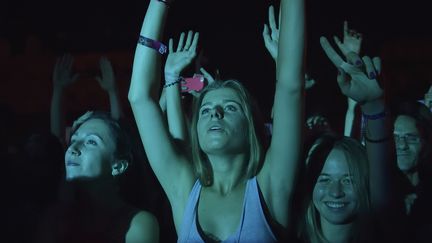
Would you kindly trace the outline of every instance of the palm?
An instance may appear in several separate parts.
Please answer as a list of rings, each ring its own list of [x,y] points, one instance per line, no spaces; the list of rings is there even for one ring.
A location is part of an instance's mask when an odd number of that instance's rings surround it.
[[[111,91],[115,89],[115,79],[114,72],[112,66],[110,62],[107,58],[104,57],[100,59],[100,61],[101,77],[96,77],[100,85],[103,89],[107,91]]]
[[[165,72],[173,74],[180,74],[186,66],[188,66],[196,56],[196,50],[199,36],[198,32],[194,34],[192,31],[189,31],[186,41],[184,41],[185,35],[184,33],[181,33],[178,45],[175,52],[173,46],[173,41],[171,38],[169,41],[169,54],[166,61],[165,66]]]
[[[53,82],[54,86],[61,88],[63,88],[69,85],[74,82],[77,78],[79,74],[75,74],[72,72],[73,58],[70,54],[66,54],[62,57],[57,59],[54,69],[53,74]]]
[[[342,93],[353,100],[357,102],[361,102],[374,100],[379,98],[383,96],[383,91],[379,85],[376,79],[369,79],[363,71],[358,68],[348,64],[344,63],[341,67],[348,75],[341,75],[341,77],[338,77],[338,83]]]
[[[341,42],[337,36],[334,36],[334,40],[335,42],[338,46],[344,56],[346,56],[349,52],[353,52],[359,54],[360,52],[362,41],[363,38],[361,33],[359,33],[354,30],[348,28],[348,24],[346,20],[344,23],[344,28],[343,32],[344,36],[343,37],[343,42]]]

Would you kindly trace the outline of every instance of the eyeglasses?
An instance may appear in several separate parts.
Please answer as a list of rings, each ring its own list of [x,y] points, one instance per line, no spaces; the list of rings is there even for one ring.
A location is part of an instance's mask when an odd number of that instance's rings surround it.
[[[402,135],[398,134],[394,134],[394,139],[396,143],[400,143],[402,140],[403,138],[404,142],[405,142],[409,144],[415,144],[420,142],[421,140],[421,139],[418,135],[412,134],[408,134]]]

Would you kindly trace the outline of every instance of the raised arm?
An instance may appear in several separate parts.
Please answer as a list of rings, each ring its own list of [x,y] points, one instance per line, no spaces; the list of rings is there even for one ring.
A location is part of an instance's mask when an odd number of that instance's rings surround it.
[[[146,154],[152,168],[167,195],[173,209],[174,219],[177,229],[180,222],[180,218],[184,209],[186,201],[195,179],[191,165],[185,157],[176,149],[167,129],[158,102],[159,96],[160,72],[161,54],[156,50],[148,46],[160,46],[157,42],[161,42],[163,29],[168,9],[166,3],[161,1],[151,0],[148,7],[140,33],[140,42],[136,48],[133,65],[132,76],[128,97]]]
[[[105,90],[108,94],[110,103],[111,114],[112,118],[117,120],[123,117],[123,113],[120,101],[117,87],[114,72],[110,61],[106,57],[102,57],[99,62],[101,72],[101,76],[97,76],[96,78],[101,88]]]
[[[360,55],[362,41],[363,39],[363,35],[352,29],[348,28],[348,22],[344,20],[343,33],[343,37],[342,41],[336,36],[332,37],[340,50],[345,57],[348,53],[353,52]],[[355,118],[355,109],[357,102],[349,97],[347,97],[347,109],[345,117],[344,132],[344,136],[352,136],[352,129]]]
[[[264,164],[262,169],[258,175],[258,181],[267,205],[272,216],[278,223],[286,227],[289,225],[292,215],[289,210],[291,206],[293,190],[298,170],[302,136],[304,95],[304,74],[303,70],[304,54],[305,23],[304,0],[282,0],[280,6],[280,27],[278,46],[276,76],[277,80],[275,92],[273,112],[273,133],[270,147],[267,152]]]
[[[181,99],[181,80],[180,76],[182,71],[190,64],[196,55],[196,51],[199,34],[189,31],[185,40],[185,33],[181,33],[176,50],[174,50],[173,44],[174,42],[172,38],[169,41],[169,54],[166,61],[164,70],[166,87],[164,88],[165,92],[167,112],[168,125],[171,136],[176,139],[183,140],[187,139],[187,132],[184,114]]]
[[[80,75],[72,73],[73,57],[69,54],[65,54],[65,55],[57,59],[53,72],[53,92],[51,101],[50,114],[50,125],[51,133],[59,138],[64,145],[65,142],[65,128],[64,113],[62,105],[64,92],[67,86],[71,84],[76,81],[79,76]]]
[[[379,85],[377,78],[381,70],[380,58],[370,58],[366,56],[361,59],[356,53],[352,52],[347,55],[347,61],[353,65],[346,63],[334,50],[328,41],[325,37],[321,37],[321,44],[328,57],[339,70],[338,84],[343,94],[361,104],[363,116],[367,119],[366,130],[366,148],[370,166],[369,169],[371,199],[372,205],[377,212],[384,210],[392,201],[394,194],[391,186],[392,174],[395,170],[393,160],[394,153],[390,119],[386,114],[386,109],[383,97],[383,91]]]

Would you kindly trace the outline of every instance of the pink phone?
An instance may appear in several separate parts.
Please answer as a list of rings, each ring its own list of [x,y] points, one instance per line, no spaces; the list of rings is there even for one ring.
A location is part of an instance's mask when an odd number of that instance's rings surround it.
[[[184,77],[184,81],[181,84],[181,88],[182,92],[188,92],[193,90],[198,92],[204,88],[204,79],[203,75],[199,74],[194,74],[193,77],[185,78]]]

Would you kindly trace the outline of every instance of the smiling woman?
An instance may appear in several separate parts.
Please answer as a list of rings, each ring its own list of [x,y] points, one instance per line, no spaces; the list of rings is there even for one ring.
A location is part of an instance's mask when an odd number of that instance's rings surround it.
[[[345,240],[360,239],[362,237],[360,234],[368,222],[366,220],[370,211],[368,158],[365,149],[360,142],[348,137],[339,137],[328,134],[319,138],[312,147],[307,160],[306,174],[304,177],[303,199],[302,206],[303,213],[302,224],[300,228],[300,234],[306,239],[311,242],[331,241],[336,239],[327,233],[338,228],[338,237]]]

